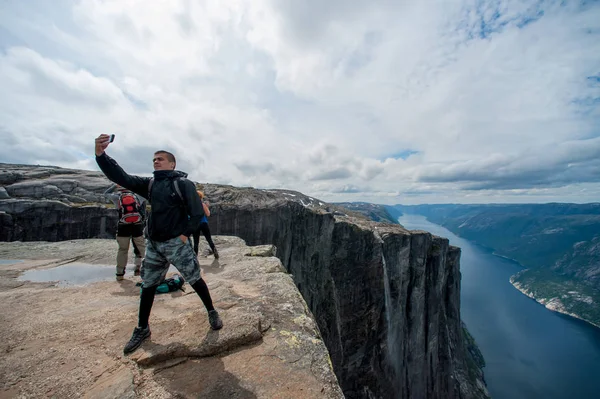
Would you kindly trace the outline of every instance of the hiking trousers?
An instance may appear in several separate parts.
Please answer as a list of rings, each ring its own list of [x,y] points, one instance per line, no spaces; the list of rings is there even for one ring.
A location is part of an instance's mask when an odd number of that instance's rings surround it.
[[[143,235],[143,225],[140,224],[136,225],[131,225],[119,224],[118,226],[116,239],[118,244],[117,260],[116,275],[122,275],[125,273],[128,257],[130,240],[133,244],[135,258],[134,259],[135,270],[139,272],[145,252],[145,241]]]
[[[200,233],[202,233],[207,241],[211,250],[214,252],[215,245],[212,239],[211,234],[208,223],[200,223],[198,230],[193,233],[193,248],[196,255],[198,255]]]
[[[159,285],[165,278],[171,263],[181,274],[188,283],[192,285],[200,279],[200,267],[189,238],[185,244],[179,236],[165,241],[155,241],[151,239],[146,239],[146,251],[141,272],[141,276],[143,283],[143,288],[148,288]]]

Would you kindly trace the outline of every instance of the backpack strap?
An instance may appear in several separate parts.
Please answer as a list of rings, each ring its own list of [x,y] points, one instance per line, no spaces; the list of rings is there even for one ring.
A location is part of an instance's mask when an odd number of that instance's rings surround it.
[[[184,199],[179,186],[179,180],[182,178],[178,178],[172,183],[174,183],[174,187],[180,199],[185,203]]]
[[[151,191],[154,181],[154,177],[150,178],[148,186],[148,199],[147,197],[148,202],[151,202]]]
[[[181,200],[185,203],[181,190],[178,183],[179,180],[183,178],[179,177],[173,181],[174,187],[175,190]],[[154,181],[154,180],[153,176],[149,181],[148,188],[148,200],[151,204],[151,192]]]

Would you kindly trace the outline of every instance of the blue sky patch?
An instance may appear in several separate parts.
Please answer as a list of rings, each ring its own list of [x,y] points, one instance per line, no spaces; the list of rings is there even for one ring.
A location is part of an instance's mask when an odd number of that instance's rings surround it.
[[[148,105],[143,101],[124,90],[122,90],[123,94],[129,101],[131,103],[137,108],[139,109],[146,110],[148,109]]]
[[[418,152],[420,151],[409,150],[411,149],[406,149],[395,153],[385,156],[382,160],[388,159],[389,158],[406,160],[408,158],[412,155],[420,153]]]

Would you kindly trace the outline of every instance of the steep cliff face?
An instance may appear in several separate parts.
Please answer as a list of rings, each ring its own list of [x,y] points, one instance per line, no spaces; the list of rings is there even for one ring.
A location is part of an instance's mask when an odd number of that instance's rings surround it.
[[[283,190],[261,190],[225,186],[207,185],[204,190],[211,203],[210,225],[213,235],[233,235],[243,238],[249,245],[272,244],[277,245],[277,255],[289,272],[315,318],[328,349],[338,380],[347,398],[475,398],[487,396],[479,370],[473,374],[469,353],[464,344],[460,315],[460,292],[459,249],[449,246],[448,241],[425,232],[410,232],[397,225],[372,222],[361,216],[296,192]],[[14,234],[6,240],[55,240],[79,238],[87,231],[88,237],[99,237],[117,226],[109,224],[110,214],[116,215],[114,210],[86,206],[78,207],[67,198],[60,198],[61,202],[49,200],[48,196],[66,194],[41,188],[27,191],[29,196],[42,190],[39,199],[2,199],[0,205],[6,210],[2,217],[1,232],[14,231],[17,224],[22,238]],[[25,185],[27,178],[20,178],[10,183],[3,181],[8,196],[18,196],[14,184]],[[97,187],[86,191],[97,196],[109,183],[96,173],[93,177],[98,179]],[[48,229],[43,229],[42,213],[34,214],[37,206],[48,218]],[[51,176],[37,177],[39,187]],[[91,172],[81,172],[87,180]],[[72,228],[60,227],[70,223]]]
[[[107,238],[115,235],[117,223],[117,215],[115,210],[96,205],[82,206],[70,206],[59,201],[51,200],[28,200],[11,199],[7,200],[0,200],[0,241],[57,241],[88,238]]]
[[[468,377],[467,352],[464,346],[460,318],[460,293],[459,248],[450,247],[447,240],[422,232],[410,232],[397,225],[378,224],[344,215],[335,215],[312,203],[298,193],[281,193],[247,189],[241,190],[220,186],[206,186],[205,191],[212,202],[211,229],[215,234],[239,236],[252,245],[271,243],[278,247],[277,254],[293,278],[315,317],[330,353],[340,383],[347,398],[441,398],[482,397],[486,395],[482,382],[478,383]]]
[[[45,166],[0,164],[0,228],[0,241],[57,241],[88,238],[103,238],[114,236],[117,223],[117,212],[102,205],[109,202],[101,193],[111,184],[101,173]]]

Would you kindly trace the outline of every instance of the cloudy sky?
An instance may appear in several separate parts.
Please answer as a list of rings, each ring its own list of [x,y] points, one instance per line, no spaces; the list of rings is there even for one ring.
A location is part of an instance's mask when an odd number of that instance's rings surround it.
[[[116,133],[116,141],[107,150],[129,173],[150,174],[152,153],[158,148],[170,150],[178,156],[178,169],[188,172],[193,180],[255,187],[294,189],[327,201],[367,201],[380,203],[585,202],[600,201],[600,1],[516,1],[266,0],[1,0],[0,7],[0,162],[55,165],[97,170],[93,155],[93,139],[100,133]]]

